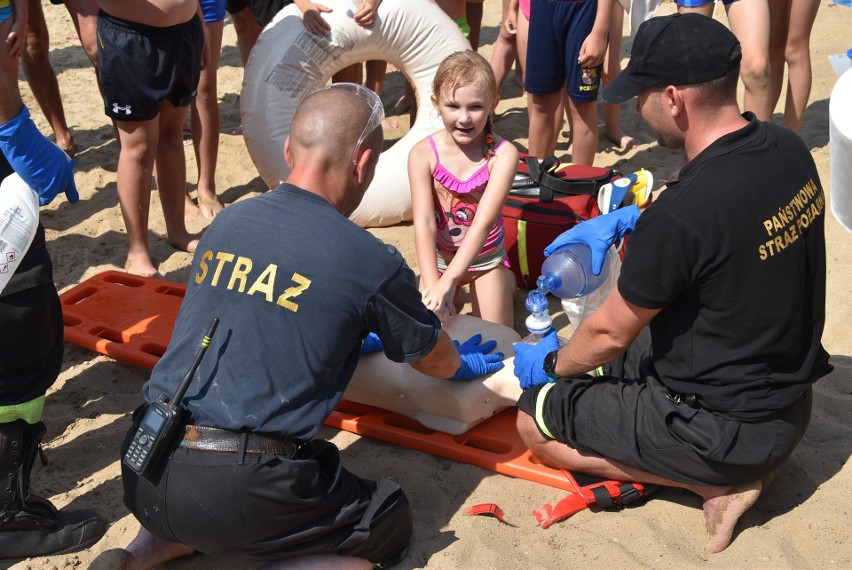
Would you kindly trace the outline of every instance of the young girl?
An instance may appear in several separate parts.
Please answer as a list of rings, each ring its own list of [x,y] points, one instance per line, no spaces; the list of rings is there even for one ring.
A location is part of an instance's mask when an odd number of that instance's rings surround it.
[[[445,128],[414,145],[409,155],[408,168],[412,196],[416,251],[421,273],[420,287],[427,308],[445,316],[455,313],[454,300],[459,286],[470,283],[474,316],[512,327],[514,281],[510,272],[503,242],[504,234],[501,210],[510,189],[518,161],[518,152],[512,144],[492,133],[490,117],[499,100],[494,75],[488,61],[476,52],[464,51],[449,56],[440,65],[433,81],[433,104],[440,114]]]

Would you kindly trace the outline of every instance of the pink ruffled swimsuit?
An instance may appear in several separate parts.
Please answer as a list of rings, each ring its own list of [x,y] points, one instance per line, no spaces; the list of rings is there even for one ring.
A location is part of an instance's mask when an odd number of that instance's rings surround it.
[[[487,160],[466,180],[461,180],[445,168],[441,163],[433,137],[429,134],[428,138],[436,159],[436,166],[432,173],[433,181],[433,197],[437,230],[438,270],[443,273],[449,264],[474,220],[479,203],[490,178],[489,164]],[[500,216],[489,233],[479,254],[468,270],[480,272],[490,270],[502,263],[508,268],[508,260],[503,243],[504,237],[503,220]],[[495,149],[506,142],[502,140]]]

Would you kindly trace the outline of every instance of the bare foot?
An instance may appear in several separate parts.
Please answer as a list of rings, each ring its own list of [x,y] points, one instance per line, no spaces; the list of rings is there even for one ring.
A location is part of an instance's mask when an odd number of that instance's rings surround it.
[[[184,209],[184,220],[188,222],[193,222],[197,220],[202,213],[198,206],[195,204],[188,194],[185,194]]]
[[[150,259],[134,258],[128,257],[124,265],[124,268],[127,273],[144,277],[153,278],[163,277],[153,265]]]
[[[216,198],[199,198],[198,209],[204,217],[204,218],[212,220],[220,212],[224,209],[224,205]]]
[[[196,551],[191,547],[183,544],[166,541],[153,535],[142,527],[127,549],[111,549],[104,552],[93,561],[90,568],[97,570],[103,570],[119,568],[123,570],[135,570],[150,569],[170,560],[191,554]],[[113,566],[106,566],[110,562]],[[103,563],[100,562],[103,557]]]
[[[740,518],[755,502],[759,496],[763,486],[761,481],[729,488],[721,494],[710,496],[701,495],[704,499],[703,507],[705,518],[706,527],[711,539],[706,546],[706,552],[717,553],[725,549],[730,544],[736,524]]]
[[[618,127],[612,129],[606,128],[604,133],[606,138],[612,142],[616,148],[626,150],[631,150],[637,147],[639,143],[631,136],[625,133]]]
[[[188,233],[185,231],[177,236],[168,236],[168,243],[178,250],[190,253],[194,253],[198,243],[199,239],[198,235]]]
[[[382,120],[382,126],[384,131],[395,130],[399,129],[399,121],[392,121],[388,119]]]

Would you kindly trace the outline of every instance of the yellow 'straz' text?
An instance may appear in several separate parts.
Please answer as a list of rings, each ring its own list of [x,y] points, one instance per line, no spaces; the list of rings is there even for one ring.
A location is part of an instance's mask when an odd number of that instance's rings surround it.
[[[229,290],[250,295],[262,295],[267,302],[274,303],[293,312],[298,312],[299,305],[291,300],[300,295],[310,287],[311,280],[298,273],[293,273],[290,279],[296,285],[285,288],[276,298],[275,289],[278,265],[270,263],[255,277],[252,275],[253,265],[252,259],[225,252],[214,252],[207,250],[201,256],[199,264],[199,272],[195,275],[194,280],[197,285],[201,284],[210,276],[210,286],[217,287],[222,286]],[[213,267],[212,276],[210,272],[211,264]],[[227,282],[222,278],[225,273]],[[215,260],[215,264],[209,263]]]

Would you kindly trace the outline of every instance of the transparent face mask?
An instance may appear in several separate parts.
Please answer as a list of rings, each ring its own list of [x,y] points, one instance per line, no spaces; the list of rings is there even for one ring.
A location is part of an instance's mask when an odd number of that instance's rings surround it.
[[[336,89],[342,89],[354,94],[370,107],[371,114],[362,131],[353,150],[352,159],[353,165],[357,165],[357,155],[366,137],[381,124],[385,117],[382,101],[378,95],[373,91],[359,84],[346,82],[332,84],[319,90]]]

